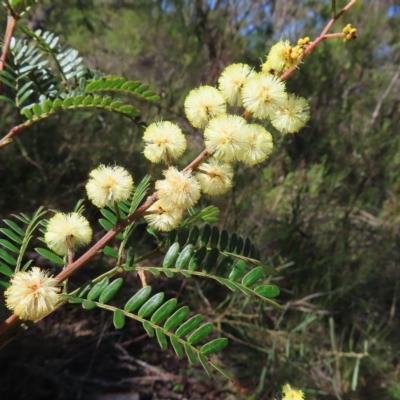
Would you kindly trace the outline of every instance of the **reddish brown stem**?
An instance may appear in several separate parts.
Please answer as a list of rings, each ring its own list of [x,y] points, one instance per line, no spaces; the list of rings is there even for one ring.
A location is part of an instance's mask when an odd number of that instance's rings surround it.
[[[209,154],[207,150],[205,149],[195,159],[182,170],[182,172],[185,172],[189,170],[189,169],[194,170]]]
[[[305,50],[300,56],[299,59],[300,61],[312,51],[320,42],[324,40],[325,36],[330,29],[337,20],[344,14],[355,4],[357,0],[351,0],[342,10],[331,19],[321,33]],[[284,81],[298,68],[294,67],[291,67],[281,76],[281,80]]]
[[[17,22],[17,18],[13,15],[9,15],[7,19],[7,25],[4,40],[4,42],[2,54],[0,60],[0,70],[4,70],[5,68],[5,64],[10,46],[11,38],[13,37],[15,29],[16,29]],[[1,94],[2,85],[1,87],[2,83],[0,80],[0,92]]]

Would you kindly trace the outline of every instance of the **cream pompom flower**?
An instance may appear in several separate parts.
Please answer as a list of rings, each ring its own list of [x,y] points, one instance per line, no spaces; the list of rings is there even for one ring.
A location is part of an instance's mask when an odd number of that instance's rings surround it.
[[[304,400],[304,394],[302,390],[298,390],[292,389],[290,385],[289,384],[285,384],[282,388],[282,390],[284,397],[283,396],[282,400]]]
[[[183,214],[183,210],[179,207],[166,205],[161,199],[157,201],[145,212],[144,217],[150,226],[155,228],[160,231],[164,231],[166,232],[170,231],[176,227],[182,219]]]
[[[155,186],[158,191],[158,196],[163,200],[163,204],[169,207],[177,207],[182,209],[186,209],[194,205],[200,199],[200,186],[190,170],[186,171],[178,171],[175,167],[171,167],[164,172],[165,179],[156,182]]]
[[[293,133],[297,132],[306,125],[310,117],[310,109],[309,105],[305,99],[294,95],[290,94],[285,101],[276,111],[271,120],[272,125],[279,131],[282,133]]]
[[[56,287],[57,283],[55,279],[50,277],[42,270],[38,267],[32,267],[30,271],[16,273],[11,279],[9,288],[5,292],[6,303],[7,307],[15,313],[19,318],[27,320],[36,320],[54,310],[60,298],[58,293],[60,289]]]
[[[246,79],[253,74],[252,70],[250,66],[246,64],[239,63],[230,65],[223,71],[218,81],[219,83],[219,89],[230,105],[237,106],[242,106],[241,95],[241,89]]]
[[[266,75],[258,73],[246,80],[242,89],[242,102],[247,111],[253,113],[254,117],[261,118],[267,118],[273,115],[276,110],[283,104],[286,98],[285,85],[280,79],[272,75]]]
[[[213,154],[214,157],[225,162],[230,162],[239,158],[242,153],[246,151],[249,145],[249,138],[245,131],[246,120],[240,116],[230,115],[224,115],[211,120],[204,131],[205,143],[207,151]]]
[[[171,159],[176,159],[180,157],[186,149],[186,139],[181,130],[177,125],[167,121],[163,122],[158,122],[150,124],[147,128],[143,136],[143,139],[146,144],[144,150],[144,154],[147,159],[154,163],[164,162],[168,163]]]
[[[212,196],[215,195],[220,195],[226,193],[232,186],[233,170],[231,165],[220,161],[214,158],[212,158],[208,160],[208,162],[204,163],[197,169],[196,178],[200,184],[202,191],[207,194]]]
[[[277,72],[281,73],[285,71],[291,67],[299,64],[298,58],[301,53],[302,49],[298,46],[292,47],[287,39],[286,41],[281,40],[277,44],[273,45],[267,57],[267,61],[266,62],[269,68]],[[264,66],[263,71],[264,73]]]
[[[266,160],[272,152],[273,147],[273,143],[272,136],[265,128],[260,125],[256,124],[248,124],[245,128],[250,138],[250,145],[247,151],[240,156],[239,160],[246,164],[250,165],[254,165],[262,162]]]
[[[101,165],[90,172],[90,178],[86,186],[88,196],[95,206],[102,208],[106,206],[110,202],[115,202],[127,200],[132,192],[133,184],[132,176],[123,168],[119,166],[109,166]]]
[[[194,128],[204,128],[210,119],[222,114],[226,114],[226,101],[220,91],[213,87],[205,85],[191,91],[187,97],[184,104],[186,116]]]
[[[69,244],[73,250],[88,244],[91,240],[92,236],[92,230],[87,219],[78,213],[71,213],[67,214],[61,213],[57,213],[48,222],[44,239],[48,247],[59,255],[67,255]]]

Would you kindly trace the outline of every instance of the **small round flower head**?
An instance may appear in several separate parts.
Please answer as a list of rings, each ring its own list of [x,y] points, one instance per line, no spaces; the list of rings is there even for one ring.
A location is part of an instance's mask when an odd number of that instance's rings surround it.
[[[292,389],[290,385],[289,384],[285,384],[282,389],[282,392],[284,396],[282,399],[283,400],[304,400],[304,394],[302,390],[298,390]]]
[[[219,79],[219,89],[230,105],[237,106],[242,106],[241,95],[241,89],[247,77],[251,76],[253,72],[250,66],[246,64],[237,63],[239,64],[233,64],[227,67],[222,73]]]
[[[284,83],[280,81],[280,79],[270,74],[266,75],[258,73],[247,79],[244,84],[242,91],[242,102],[247,111],[253,113],[254,117],[261,118],[267,118],[274,114],[274,113],[284,102],[286,98],[285,87]]]
[[[186,116],[194,128],[204,128],[210,119],[219,115],[226,113],[226,101],[222,94],[216,88],[209,86],[201,86],[200,88],[192,90],[187,97],[184,104]]]
[[[145,218],[149,225],[155,228],[160,231],[170,231],[176,227],[182,219],[183,214],[183,210],[181,208],[173,206],[173,207],[166,205],[162,200],[158,200],[150,207],[149,207],[147,211],[150,214],[145,214],[144,218]]]
[[[240,157],[241,154],[246,151],[249,145],[249,138],[245,131],[246,122],[245,119],[239,116],[231,115],[224,115],[211,120],[204,132],[206,149],[216,158],[226,162],[230,162]]]
[[[11,279],[9,288],[5,291],[6,303],[7,307],[15,313],[19,318],[27,320],[36,320],[54,310],[59,300],[59,295],[58,293],[60,289],[56,287],[57,283],[55,279],[50,277],[38,267],[32,267],[32,269],[26,272],[17,272]]]
[[[180,157],[186,149],[186,139],[181,130],[177,125],[167,121],[163,122],[156,122],[149,125],[144,134],[143,139],[146,144],[144,150],[144,154],[147,159],[154,163],[164,162],[168,162],[170,158],[176,159]]]
[[[92,236],[92,231],[86,218],[78,213],[71,213],[67,214],[61,213],[57,213],[49,220],[44,238],[48,247],[56,253],[60,255],[66,255],[68,252],[68,241],[72,246],[73,250],[88,244],[91,240]]]
[[[204,163],[199,167],[199,171],[196,175],[196,178],[200,184],[202,191],[207,194],[212,196],[215,195],[220,195],[226,193],[232,186],[233,170],[231,165],[226,163],[221,162],[211,157],[208,162]]]
[[[290,44],[288,40],[284,41],[280,41],[273,46],[272,47],[267,57],[268,68],[275,71],[279,73],[283,72],[289,68],[299,63],[298,58],[302,51],[301,47],[297,46],[293,47]],[[264,66],[263,71],[264,73]]]
[[[272,125],[279,131],[283,133],[293,133],[298,132],[302,128],[303,128],[308,121],[310,117],[310,109],[309,105],[305,99],[294,95],[290,94],[284,102],[276,111],[271,120]]]
[[[169,207],[177,207],[182,209],[186,209],[194,205],[200,199],[200,186],[190,170],[183,172],[178,171],[175,167],[171,167],[164,172],[165,179],[156,182],[155,186],[159,193],[158,194],[159,198],[163,200],[163,204]]]
[[[249,124],[245,127],[250,138],[250,145],[247,151],[240,156],[239,160],[246,164],[250,165],[254,165],[262,162],[266,160],[272,152],[273,147],[273,143],[272,136],[265,128],[257,124]]]
[[[93,170],[89,174],[90,178],[86,186],[88,196],[95,206],[102,208],[106,206],[110,202],[115,202],[127,200],[131,193],[133,185],[133,180],[131,175],[123,168],[119,166],[110,166],[100,165],[99,167]]]

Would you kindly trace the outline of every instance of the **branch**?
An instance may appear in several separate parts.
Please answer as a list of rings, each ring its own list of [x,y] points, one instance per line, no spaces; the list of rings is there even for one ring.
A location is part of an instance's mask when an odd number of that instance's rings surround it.
[[[7,16],[7,25],[5,34],[4,39],[4,43],[2,52],[0,60],[0,71],[6,70],[5,69],[5,65],[7,58],[8,52],[10,47],[10,43],[15,31],[18,19],[17,15],[11,14]],[[0,94],[1,92],[2,86],[2,82],[0,80]]]
[[[343,15],[355,4],[357,0],[351,0],[339,13],[332,17],[321,33],[304,51],[299,57],[300,62],[305,56],[311,53],[312,50],[322,41],[326,38],[325,36],[337,20]],[[296,67],[291,67],[281,76],[281,80],[283,81],[287,80],[292,73],[298,68]]]

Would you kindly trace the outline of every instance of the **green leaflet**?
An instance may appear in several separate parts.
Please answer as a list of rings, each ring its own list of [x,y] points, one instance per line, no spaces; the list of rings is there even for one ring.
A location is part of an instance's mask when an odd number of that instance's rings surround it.
[[[53,252],[47,249],[41,248],[35,248],[35,251],[40,254],[47,259],[59,265],[64,265],[64,262],[62,258]]]
[[[224,229],[221,233],[220,241],[220,245],[219,246],[221,251],[224,251],[228,245],[229,237],[228,232]]]
[[[250,286],[256,282],[260,279],[261,279],[264,273],[263,267],[259,266],[255,268],[247,274],[245,276],[242,280],[242,284],[247,287]]]
[[[183,321],[186,317],[189,312],[189,310],[188,306],[183,306],[175,312],[172,316],[168,318],[164,325],[164,328],[169,331],[172,331],[178,327]]]
[[[149,297],[151,293],[152,289],[152,287],[150,286],[146,286],[142,288],[124,305],[124,310],[128,312],[132,312],[139,308]]]
[[[177,304],[177,299],[173,298],[168,301],[161,306],[157,311],[155,311],[151,318],[151,322],[155,324],[159,324],[167,318],[173,311],[176,308]]]
[[[203,271],[207,273],[211,271],[211,270],[215,265],[217,261],[218,257],[220,253],[217,247],[213,247],[209,252],[202,268]]]
[[[210,242],[210,246],[213,247],[217,247],[219,239],[219,229],[215,226],[213,226],[211,231]]]
[[[109,279],[110,278],[106,277],[104,279],[94,285],[90,290],[87,296],[87,299],[91,301],[93,301],[97,300],[102,293],[109,284]]]
[[[190,345],[186,343],[184,343],[184,346],[187,357],[191,365],[195,365],[197,363],[197,359]]]
[[[209,239],[211,235],[211,226],[208,224],[206,224],[203,229],[203,232],[200,241],[200,246],[207,246]]]
[[[246,266],[246,264],[243,260],[239,260],[233,268],[229,276],[229,279],[234,281],[235,280],[239,279],[243,274],[245,270]]]
[[[176,261],[175,266],[177,269],[181,269],[184,268],[189,261],[192,256],[194,252],[194,247],[192,244],[188,244],[182,251],[179,255]]]
[[[212,332],[213,328],[213,327],[212,323],[208,323],[203,325],[197,329],[189,336],[188,340],[187,340],[189,344],[194,345],[205,338],[206,336]]]
[[[202,321],[203,317],[201,314],[197,314],[191,318],[178,328],[175,333],[177,337],[181,337],[185,336],[197,328]]]
[[[211,341],[202,346],[200,350],[200,352],[204,355],[208,355],[216,352],[221,350],[226,347],[228,343],[228,339],[226,338],[219,338]]]
[[[173,265],[177,258],[179,254],[179,252],[180,246],[178,242],[175,242],[168,250],[164,258],[162,266],[165,268],[171,267]]]
[[[191,259],[188,267],[190,271],[194,271],[198,269],[199,269],[200,265],[204,259],[207,254],[207,250],[206,246],[202,246],[201,248],[197,250]]]
[[[123,282],[123,278],[118,278],[109,284],[104,290],[101,294],[99,300],[100,303],[106,303],[110,301],[115,295],[121,287]]]
[[[166,350],[168,347],[168,343],[165,335],[161,328],[158,327],[155,329],[158,342],[160,346],[163,350]]]
[[[154,312],[164,300],[164,293],[162,292],[157,294],[150,298],[147,302],[142,305],[138,312],[138,316],[142,318],[144,318],[148,316]]]
[[[280,293],[280,291],[278,287],[273,285],[262,285],[264,286],[259,286],[254,289],[255,292],[260,295],[264,297],[272,298],[277,297]]]
[[[121,329],[124,327],[125,323],[125,316],[123,312],[121,310],[117,309],[116,309],[113,314],[113,323],[115,328],[117,329]]]
[[[184,351],[178,339],[174,336],[170,336],[170,341],[178,358],[181,359],[184,357]]]

